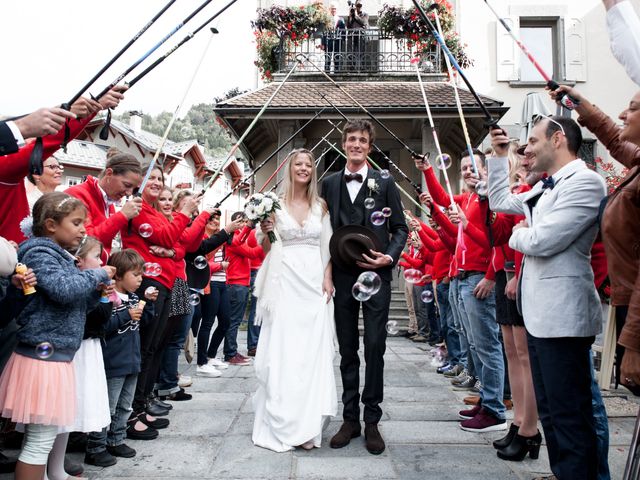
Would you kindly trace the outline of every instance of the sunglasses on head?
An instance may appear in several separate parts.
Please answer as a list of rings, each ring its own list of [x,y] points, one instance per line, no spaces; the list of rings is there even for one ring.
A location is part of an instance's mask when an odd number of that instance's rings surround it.
[[[532,117],[533,126],[537,124],[541,121],[546,119],[558,126],[560,130],[559,130],[565,137],[566,135],[565,130],[561,124],[555,120],[550,116],[540,115],[541,114],[537,114]]]

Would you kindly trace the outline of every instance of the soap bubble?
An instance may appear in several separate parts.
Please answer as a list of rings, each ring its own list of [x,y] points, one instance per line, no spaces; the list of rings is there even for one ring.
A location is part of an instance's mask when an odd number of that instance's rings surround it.
[[[193,261],[194,266],[198,269],[205,269],[208,265],[207,259],[203,256],[197,256]]]
[[[387,333],[390,335],[397,335],[399,332],[398,324],[396,320],[391,320],[387,322],[386,327]]]
[[[383,169],[381,170],[380,171],[380,175],[382,179],[387,179],[390,177],[390,173],[388,170],[384,169]]]
[[[147,223],[144,223],[139,226],[138,232],[141,237],[145,238],[149,238],[153,233],[153,229],[151,225]]]
[[[381,212],[385,218],[389,218],[390,217],[392,213],[392,209],[389,207],[384,207],[381,211]]]
[[[421,271],[416,269],[406,269],[404,272],[404,276],[405,282],[412,284],[419,282],[423,275]]]
[[[193,306],[197,306],[200,302],[200,296],[196,293],[194,293],[189,296],[189,303]]]
[[[370,295],[375,295],[380,290],[382,283],[380,277],[377,273],[370,271],[366,271],[359,275],[356,285],[357,284],[361,285]]]
[[[40,342],[35,348],[35,352],[37,357],[41,359],[47,359],[51,357],[54,353],[54,349],[53,345],[49,342]]]
[[[371,197],[366,197],[364,201],[364,205],[366,209],[373,209],[375,206],[375,200]]]
[[[365,286],[358,282],[356,282],[352,288],[352,294],[354,298],[358,301],[362,302],[366,301],[370,299],[372,294],[369,292]]]
[[[436,157],[435,162],[436,167],[441,170],[446,170],[450,168],[452,164],[452,159],[450,155],[445,153],[442,153]]]
[[[431,366],[436,368],[444,365],[446,361],[447,355],[446,350],[442,347],[437,347],[430,353],[433,357],[431,361]]]
[[[152,296],[157,290],[155,287],[151,286],[150,286],[146,288],[144,292],[145,297],[150,296]]]
[[[422,292],[420,297],[422,302],[427,303],[432,303],[434,299],[434,295],[432,291],[427,289]]]
[[[371,214],[371,223],[375,226],[380,226],[384,224],[386,219],[384,215],[381,211],[376,211]]]
[[[155,277],[161,275],[162,271],[162,268],[158,263],[148,262],[144,264],[143,269],[143,275],[146,276],[151,277]]]

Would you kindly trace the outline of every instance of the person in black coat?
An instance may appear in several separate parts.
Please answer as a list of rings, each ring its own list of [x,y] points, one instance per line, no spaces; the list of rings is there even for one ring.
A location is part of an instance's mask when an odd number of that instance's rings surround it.
[[[394,179],[390,176],[383,176],[368,165],[367,158],[375,139],[375,132],[371,122],[364,120],[348,121],[342,135],[342,145],[347,157],[346,169],[329,176],[322,182],[321,195],[327,203],[334,233],[341,227],[348,225],[358,225],[370,228],[374,232],[381,251],[372,251],[358,262],[354,269],[345,269],[333,259],[333,279],[335,287],[335,321],[341,359],[340,367],[344,390],[342,398],[344,424],[330,442],[332,449],[346,446],[351,439],[360,435],[359,356],[359,337],[358,322],[360,302],[353,297],[352,288],[360,273],[367,271],[377,272],[383,282],[380,291],[362,303],[364,322],[364,353],[366,365],[363,395],[366,447],[371,454],[380,454],[386,448],[377,426],[382,415],[384,354],[391,293],[391,279],[392,269],[397,263],[408,236],[408,228],[403,217],[401,200]],[[380,215],[383,208],[391,208],[391,215],[381,224],[372,221],[372,213]],[[373,208],[365,208],[365,199],[369,205],[373,200]]]

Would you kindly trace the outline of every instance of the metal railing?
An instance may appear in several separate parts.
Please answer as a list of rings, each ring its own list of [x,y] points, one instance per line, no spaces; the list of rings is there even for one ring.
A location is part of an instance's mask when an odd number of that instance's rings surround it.
[[[414,47],[410,49],[406,40],[386,37],[377,29],[339,29],[321,33],[316,37],[286,45],[275,52],[277,56],[279,71],[284,72],[290,70],[297,59],[302,62],[302,68],[298,71],[313,72],[314,68],[310,61],[332,74],[366,74],[407,73],[416,72],[412,60],[419,57],[419,65],[422,73],[442,73],[441,51],[439,47],[434,47],[417,55]]]

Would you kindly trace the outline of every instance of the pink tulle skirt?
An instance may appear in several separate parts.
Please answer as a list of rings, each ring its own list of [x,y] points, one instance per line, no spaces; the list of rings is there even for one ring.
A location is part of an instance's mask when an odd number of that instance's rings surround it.
[[[35,359],[18,354],[14,352],[11,356],[0,378],[0,413],[2,417],[9,418],[15,423],[66,426],[73,424],[75,416],[75,383],[74,368],[71,362],[55,362]]]

